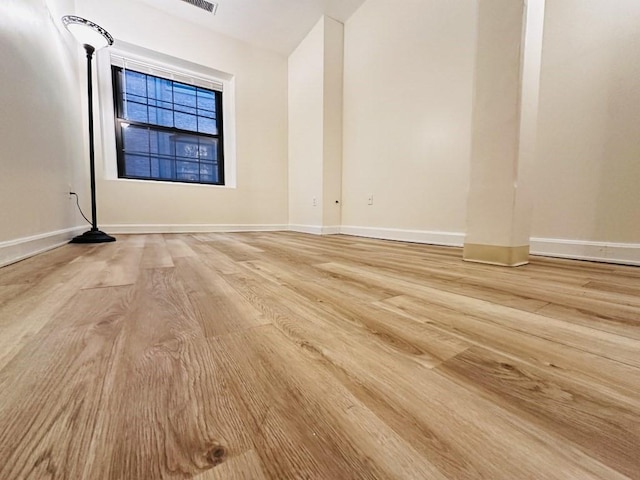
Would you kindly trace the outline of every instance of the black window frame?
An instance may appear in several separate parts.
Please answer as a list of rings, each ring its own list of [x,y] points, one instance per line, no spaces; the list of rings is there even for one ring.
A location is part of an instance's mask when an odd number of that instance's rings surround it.
[[[225,186],[224,140],[222,98],[223,93],[217,90],[191,85],[180,81],[127,68],[111,65],[114,106],[114,117],[117,160],[118,178],[152,181],[171,182],[175,183]],[[175,84],[183,85],[214,93],[215,102],[215,117],[217,134],[211,134],[191,131],[174,127],[169,127],[125,119],[122,111],[124,94],[120,79],[124,77],[123,71],[132,71],[150,77],[169,81]],[[128,128],[128,126],[145,128],[151,131],[166,132],[179,135],[217,140],[217,182],[172,178],[149,177],[127,175],[125,168],[125,154],[123,134],[123,128]],[[178,156],[173,155],[174,168],[178,160]],[[197,163],[199,167],[203,164],[198,159]],[[151,152],[147,155],[151,158]],[[123,127],[125,123],[127,127]]]

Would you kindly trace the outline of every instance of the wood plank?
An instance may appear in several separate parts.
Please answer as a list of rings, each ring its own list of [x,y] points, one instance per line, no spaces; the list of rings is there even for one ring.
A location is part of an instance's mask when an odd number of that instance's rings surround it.
[[[194,477],[194,480],[266,480],[268,477],[264,474],[260,459],[255,450],[251,450],[228,460],[206,472]]]
[[[638,448],[640,444],[640,419],[636,413],[637,404],[621,402],[619,396],[612,397],[600,390],[587,387],[552,369],[544,369],[526,364],[481,348],[473,347],[438,366],[438,370],[455,379],[465,386],[479,392],[485,398],[550,431],[555,432],[576,444],[585,452],[591,456],[631,477],[639,473],[637,460]],[[620,439],[612,448],[611,438]]]
[[[624,318],[617,318],[606,313],[598,313],[594,312],[585,306],[579,306],[573,307],[554,303],[550,303],[541,308],[534,313],[573,324],[580,325],[593,329],[611,333],[632,339],[640,340],[640,322],[635,315]]]
[[[20,284],[24,284],[35,285],[50,275],[55,275],[58,269],[63,267],[78,257],[78,250],[69,245],[64,246],[45,252],[37,256],[28,258],[19,262],[0,268],[0,286],[6,286]]]
[[[241,419],[221,377],[220,367],[202,342],[203,332],[179,279],[173,269],[145,269],[135,287],[131,309],[127,314],[111,373],[104,385],[102,409],[96,421],[96,434],[91,447],[91,461],[87,464],[85,478],[166,478],[192,476],[212,468],[228,456],[247,451],[253,446],[243,431]]]
[[[615,294],[614,298],[619,298],[617,297],[623,295],[627,295],[631,298],[626,299],[627,302],[633,299],[637,302],[640,302],[640,282],[636,285],[632,285],[621,283],[598,281],[591,280],[583,286],[588,289],[592,289],[603,292],[609,292]]]
[[[193,309],[205,337],[224,335],[232,332],[251,328],[269,323],[268,319],[264,316],[239,294],[218,274],[197,259],[188,258],[176,259],[176,274],[185,286],[186,295]]]
[[[283,335],[270,325],[217,339],[217,346],[211,350],[220,354],[220,361],[226,364],[225,370],[231,374],[229,380],[238,398],[242,400],[252,437],[266,474],[271,478],[345,478],[346,471],[356,473],[358,478],[422,478],[445,479],[441,472],[364,407],[323,369],[304,355],[305,351],[289,343]]]
[[[601,357],[578,348],[569,347],[546,338],[528,334],[515,326],[503,326],[483,317],[470,314],[461,314],[455,310],[455,305],[444,307],[436,303],[407,296],[400,296],[380,303],[381,307],[409,317],[419,322],[424,322],[449,334],[458,336],[465,341],[544,368],[557,369],[593,388],[606,389],[611,392],[616,392],[626,398],[636,399],[640,409],[640,391],[637,387],[640,383],[640,370],[636,368]]]
[[[624,478],[597,462],[591,461],[577,450],[562,444],[564,458],[556,458],[555,453],[561,444],[557,438],[539,438],[542,432],[528,424],[523,424],[501,411],[492,411],[491,404],[480,404],[475,396],[439,376],[442,392],[456,390],[451,398],[437,398],[434,380],[421,365],[356,338],[327,328],[322,317],[313,316],[309,311],[304,315],[297,314],[281,295],[276,300],[264,292],[257,296],[266,315],[271,315],[273,324],[289,338],[310,352],[315,352],[332,370],[343,373],[351,391],[370,408],[380,415],[379,404],[386,404],[391,411],[400,412],[405,420],[401,433],[421,443],[411,443],[426,455],[433,464],[451,478],[534,478],[535,474],[543,478]],[[537,439],[519,451],[511,451],[510,445],[520,445],[530,434]],[[506,451],[514,455],[507,463],[512,470],[505,470],[505,464],[499,462],[495,452],[503,459]],[[521,429],[518,434],[513,429],[517,424]],[[557,445],[547,450],[542,445]]]
[[[215,240],[208,242],[209,246],[217,251],[227,256],[234,261],[244,261],[257,259],[262,252],[261,249],[241,241],[237,241],[229,234],[221,234],[215,236]]]
[[[38,284],[32,286],[0,306],[0,369],[10,362],[31,339],[50,322],[53,317],[71,300],[78,290],[100,273],[104,267],[103,261],[84,264],[69,263],[59,268],[58,275],[50,275],[40,280]]]
[[[392,348],[417,356],[424,365],[432,366],[466,349],[468,344],[456,338],[431,328],[427,325],[408,320],[402,315],[387,312],[380,316],[380,310],[364,302],[352,297],[349,302],[344,302],[344,293],[338,284],[331,286],[324,286],[315,281],[296,281],[291,276],[280,292],[270,287],[287,277],[285,272],[279,269],[271,270],[267,265],[252,262],[246,265],[252,269],[258,268],[259,275],[272,281],[272,285],[253,285],[260,290],[259,298],[280,296],[280,301],[288,303],[299,315],[306,315],[311,311],[331,324],[332,328],[338,329],[353,325],[356,329],[349,329],[350,334],[364,336],[363,341],[367,341],[367,336],[374,337]],[[306,305],[306,308],[300,310],[299,305]]]
[[[165,235],[166,245],[173,260],[185,257],[194,257],[198,255],[194,251],[184,239],[182,235]]]
[[[162,235],[148,235],[144,248],[141,263],[141,268],[147,269],[150,268],[166,268],[174,266],[173,260]]]
[[[293,251],[283,255],[278,247],[263,254],[262,260],[242,262],[243,265],[254,270],[260,276],[263,268],[267,277],[280,281],[291,283],[307,281],[310,279],[319,284],[329,285],[338,283],[341,294],[357,298],[366,302],[379,300],[395,296],[395,292],[389,289],[374,287],[367,283],[349,278],[335,273],[323,271],[314,266],[319,258],[315,255],[299,254]]]
[[[311,320],[318,323],[319,328],[318,332],[333,332],[329,337],[323,336],[326,342],[337,335],[345,344],[345,348],[357,349],[360,344],[370,345],[379,351],[392,353],[404,360],[430,368],[440,363],[442,357],[446,358],[466,348],[463,342],[448,341],[446,334],[425,335],[423,339],[403,339],[403,335],[395,333],[389,328],[384,328],[381,323],[374,320],[364,323],[337,313],[327,311],[321,304],[311,303],[304,297],[293,291],[285,291],[272,284],[241,276],[234,276],[226,279],[230,284],[272,322],[288,334],[296,338],[301,319]],[[308,345],[307,341],[301,340],[300,345]],[[401,316],[395,316],[401,321]]]
[[[418,297],[428,298],[430,302],[443,306],[456,305],[456,310],[461,313],[471,314],[531,334],[606,357],[631,366],[640,367],[640,355],[638,355],[638,344],[636,340],[600,330],[594,329],[517,309],[496,304],[423,286],[404,280],[378,273],[367,267],[353,267],[336,264],[325,264],[318,267],[326,270],[345,274],[355,277],[367,277],[371,283],[388,285],[393,282],[399,295],[404,291]],[[640,310],[627,307],[634,319],[640,314]]]
[[[113,252],[113,256],[106,261],[104,266],[100,273],[91,280],[84,284],[84,288],[95,288],[130,285],[134,284],[140,272],[140,268],[143,252],[143,247],[133,247],[125,242],[117,242],[115,250]]]
[[[81,290],[50,322],[56,326],[39,333],[0,372],[0,458],[0,478],[7,479],[36,478],[86,478],[83,473],[88,456],[96,419],[102,406],[101,393],[105,376],[110,368],[114,345],[121,329],[122,312],[126,309],[129,286],[96,290]],[[91,322],[85,318],[91,312]]]
[[[0,307],[4,304],[10,301],[18,296],[22,294],[30,288],[30,284],[23,284],[0,285]]]
[[[189,243],[192,248],[197,254],[199,260],[215,271],[220,273],[229,274],[239,273],[240,269],[237,263],[228,256],[214,248],[211,243],[194,243],[194,241],[190,241]]]

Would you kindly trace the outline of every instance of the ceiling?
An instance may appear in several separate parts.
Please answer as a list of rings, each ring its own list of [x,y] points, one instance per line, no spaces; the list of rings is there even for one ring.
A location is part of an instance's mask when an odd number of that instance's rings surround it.
[[[302,40],[323,14],[340,21],[345,22],[365,0],[209,0],[219,4],[215,15],[180,0],[137,0],[182,19],[205,27],[211,30],[284,55],[289,55]]]

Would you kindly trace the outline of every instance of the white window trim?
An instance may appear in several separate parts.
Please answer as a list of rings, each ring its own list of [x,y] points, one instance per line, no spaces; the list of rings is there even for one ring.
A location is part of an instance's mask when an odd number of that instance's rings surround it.
[[[235,80],[234,75],[156,52],[121,41],[117,41],[114,47],[100,50],[96,56],[98,88],[99,127],[95,131],[99,134],[96,140],[96,153],[101,152],[104,178],[108,180],[128,182],[139,182],[177,186],[211,188],[236,188],[237,184],[235,96]],[[113,94],[112,86],[111,55],[115,57],[122,57],[161,69],[222,84],[223,94],[223,137],[225,185],[217,185],[126,179],[118,177]]]

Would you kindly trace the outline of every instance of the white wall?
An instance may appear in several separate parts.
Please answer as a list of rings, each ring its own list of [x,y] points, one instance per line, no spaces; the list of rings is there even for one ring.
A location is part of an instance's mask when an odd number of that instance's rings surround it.
[[[342,170],[343,144],[343,89],[344,67],[344,24],[328,17],[324,17],[324,101],[323,124],[324,135],[323,156],[323,225],[331,229],[335,229],[341,225]]]
[[[341,223],[343,104],[343,24],[324,15],[289,57],[289,220],[292,229],[312,233],[337,233]]]
[[[82,195],[87,191],[82,188],[88,181],[84,151],[84,133],[79,92],[80,88],[77,45],[59,22],[61,15],[73,12],[73,0],[4,0],[0,6],[0,149],[0,265],[16,260],[65,241],[76,233],[73,228],[81,224],[76,213],[74,201],[69,199],[69,184],[77,184]]]
[[[289,141],[289,224],[301,227],[321,228],[323,220],[322,215],[323,189],[322,185],[323,167],[324,55],[324,19],[320,20],[290,56],[288,62],[288,83],[289,87],[288,100],[289,115],[288,119]]]
[[[101,225],[110,232],[211,229],[221,225],[260,226],[281,226],[287,223],[287,58],[217,34],[196,25],[185,22],[144,4],[122,0],[83,0],[77,2],[78,14],[94,21],[104,27],[118,40],[202,66],[231,74],[234,78],[236,95],[237,175],[237,188],[123,180],[108,178],[104,162],[115,163],[115,158],[102,158],[100,150],[97,158],[98,182],[98,214]],[[113,134],[107,134],[105,140],[113,142]]]
[[[636,0],[547,0],[542,70],[537,169],[537,188],[532,237],[611,243],[640,243],[640,3]],[[636,261],[640,260],[636,249]]]
[[[343,202],[342,225],[457,233],[448,240],[461,243],[465,225],[469,172],[471,113],[476,23],[475,2],[447,2],[439,0],[369,0],[345,23]],[[374,196],[373,205],[366,205],[369,194]]]

